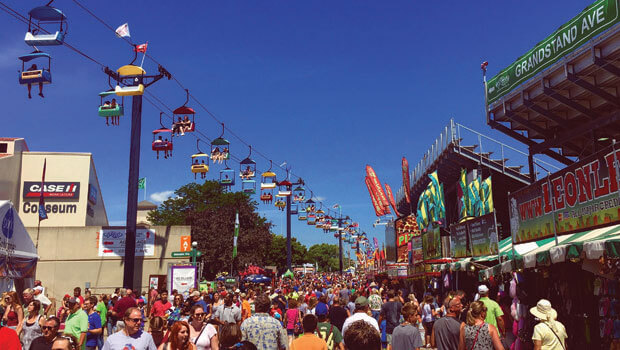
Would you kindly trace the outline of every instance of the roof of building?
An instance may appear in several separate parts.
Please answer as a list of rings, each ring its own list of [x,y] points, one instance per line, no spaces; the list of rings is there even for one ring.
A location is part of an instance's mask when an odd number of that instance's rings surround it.
[[[145,200],[142,201],[137,204],[137,209],[140,210],[149,210],[156,209],[157,207],[157,205],[149,201]]]

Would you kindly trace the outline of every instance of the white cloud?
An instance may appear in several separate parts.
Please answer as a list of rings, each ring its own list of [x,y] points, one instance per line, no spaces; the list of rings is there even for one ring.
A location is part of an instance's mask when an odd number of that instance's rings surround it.
[[[170,191],[165,191],[153,193],[149,197],[152,201],[157,203],[161,203],[174,195],[174,191],[168,190]]]

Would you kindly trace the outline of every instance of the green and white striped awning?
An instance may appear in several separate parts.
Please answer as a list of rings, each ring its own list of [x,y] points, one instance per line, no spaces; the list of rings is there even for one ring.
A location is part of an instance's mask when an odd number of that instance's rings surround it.
[[[533,268],[537,266],[548,266],[554,263],[560,263],[570,259],[586,258],[589,259],[599,259],[605,251],[610,257],[620,257],[620,224],[606,227],[567,235],[559,236],[557,246],[554,237],[534,242],[538,247],[522,254],[518,252],[516,258],[499,264],[480,272],[480,277],[488,279],[491,276],[514,271],[519,268]],[[514,247],[516,248],[524,245],[520,244]]]

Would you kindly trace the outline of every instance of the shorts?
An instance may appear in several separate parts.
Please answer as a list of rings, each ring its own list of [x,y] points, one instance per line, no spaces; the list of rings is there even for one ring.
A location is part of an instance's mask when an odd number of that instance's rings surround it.
[[[392,334],[386,334],[387,345],[388,344],[390,344],[391,346],[392,342]]]
[[[294,329],[287,329],[287,335],[290,336],[294,336],[295,334],[295,333]]]
[[[432,322],[423,322],[423,327],[426,335],[430,336],[432,334],[433,324],[434,326],[434,321],[430,321]]]

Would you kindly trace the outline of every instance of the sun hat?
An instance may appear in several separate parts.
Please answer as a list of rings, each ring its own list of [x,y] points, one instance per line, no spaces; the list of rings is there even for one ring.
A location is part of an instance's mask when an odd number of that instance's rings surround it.
[[[557,314],[556,310],[552,308],[551,302],[545,299],[538,300],[538,304],[530,309],[530,313],[536,317],[542,320],[554,320],[557,318]]]

